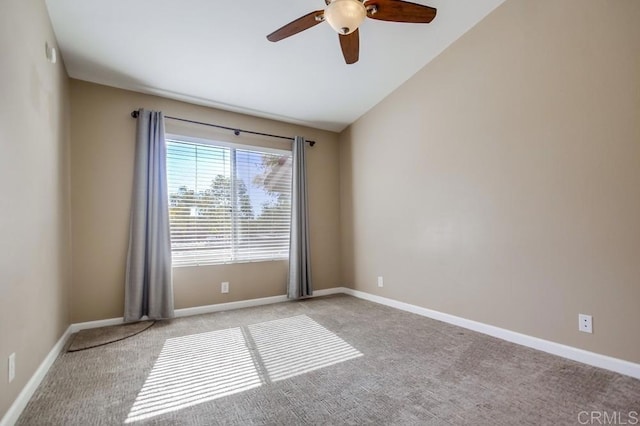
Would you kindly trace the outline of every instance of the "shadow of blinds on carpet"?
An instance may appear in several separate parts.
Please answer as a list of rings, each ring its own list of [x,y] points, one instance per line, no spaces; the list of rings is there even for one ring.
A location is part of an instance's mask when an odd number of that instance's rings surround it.
[[[167,339],[159,356],[137,397],[125,422],[130,423],[173,412],[206,402],[245,391],[363,356],[363,354],[336,335],[305,315],[281,319],[240,327]]]

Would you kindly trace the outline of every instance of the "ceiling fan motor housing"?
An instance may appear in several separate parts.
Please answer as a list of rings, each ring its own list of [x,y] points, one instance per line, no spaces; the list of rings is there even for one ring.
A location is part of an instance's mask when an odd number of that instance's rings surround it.
[[[334,30],[340,34],[345,35],[350,34],[355,31],[365,18],[367,14],[365,6],[358,0],[333,0],[327,7],[324,14],[326,20]]]

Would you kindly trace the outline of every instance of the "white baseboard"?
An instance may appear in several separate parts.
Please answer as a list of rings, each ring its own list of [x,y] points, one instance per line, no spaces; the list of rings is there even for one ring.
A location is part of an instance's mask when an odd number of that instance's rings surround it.
[[[498,338],[507,341],[569,359],[629,376],[640,379],[640,364],[635,363],[569,346],[482,323],[429,309],[341,286],[341,292],[359,298],[409,312],[458,326]]]
[[[124,322],[124,318],[120,317],[121,318],[115,318],[84,322],[80,323],[74,323],[69,326],[71,333],[75,333],[81,330],[91,329],[121,324]]]
[[[519,333],[399,301],[344,287],[337,287],[328,289],[316,290],[313,297],[320,297],[335,294],[345,294],[430,318],[458,326],[508,341],[586,364],[616,372],[640,379],[640,364],[635,363],[587,351]],[[114,318],[110,319],[71,324],[46,357],[20,393],[0,422],[0,426],[13,426],[53,363],[64,347],[67,340],[71,334],[81,330],[119,324],[123,323],[123,318]],[[175,313],[176,317],[182,317],[278,303],[288,300],[285,294],[269,297],[189,308],[177,309]]]
[[[286,295],[280,295],[268,297],[238,301],[187,308],[176,309],[174,313],[176,318],[238,309],[265,305],[279,303],[289,300]],[[72,333],[82,330],[120,324],[124,322],[123,317],[92,321],[72,324],[70,327]],[[312,297],[319,297],[333,294],[344,293],[344,287],[337,287],[328,289],[315,290]]]
[[[123,317],[107,319],[71,324],[49,353],[20,393],[7,412],[0,421],[0,426],[13,426],[17,420],[55,360],[61,352],[71,334],[83,330],[121,324],[125,321]],[[174,310],[176,318],[237,309],[284,302],[288,300],[286,295],[276,296],[232,302],[188,308]],[[320,290],[315,291],[313,297],[317,297],[344,292],[341,287],[332,289]]]
[[[19,417],[38,387],[58,356],[60,354],[72,332],[69,326],[50,351],[34,373],[0,421],[0,426],[13,426],[17,421]]]
[[[185,317],[195,315],[231,310],[252,307],[271,304],[280,303],[289,300],[286,295],[278,295],[269,297],[232,302],[194,307],[190,308],[184,308],[175,310],[175,317]],[[342,287],[337,287],[328,289],[314,290],[312,298],[341,293],[345,293]]]
[[[333,288],[317,290],[314,290],[312,298],[313,297],[319,297],[336,294],[344,294],[347,289],[344,287],[335,287]]]
[[[175,309],[175,318],[225,311],[258,306],[284,302],[288,300],[286,295],[278,295],[269,297],[239,301],[209,305],[187,308]]]

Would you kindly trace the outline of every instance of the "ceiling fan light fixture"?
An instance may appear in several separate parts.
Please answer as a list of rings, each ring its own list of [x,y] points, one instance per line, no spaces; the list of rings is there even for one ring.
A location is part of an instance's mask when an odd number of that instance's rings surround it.
[[[362,2],[358,0],[333,0],[327,7],[324,13],[324,16],[326,20],[337,33],[344,35],[350,34],[356,30],[366,17],[366,9]]]

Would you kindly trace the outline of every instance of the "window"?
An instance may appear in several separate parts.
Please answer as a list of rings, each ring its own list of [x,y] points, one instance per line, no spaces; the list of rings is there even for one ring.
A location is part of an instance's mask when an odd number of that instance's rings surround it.
[[[253,147],[238,147],[221,143],[172,136],[167,138],[167,168],[169,196],[170,223],[173,266],[190,266],[279,259],[288,259],[291,203],[291,152]]]

